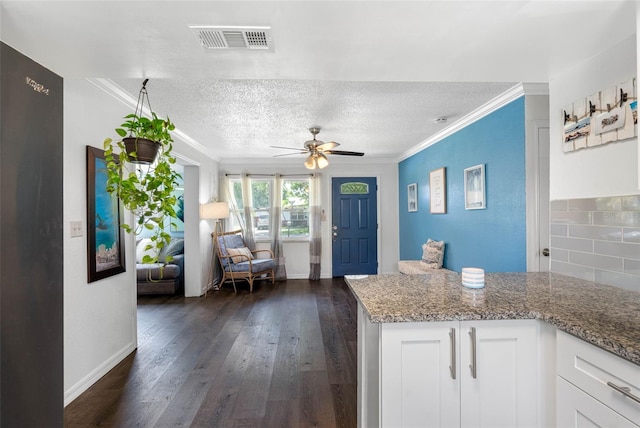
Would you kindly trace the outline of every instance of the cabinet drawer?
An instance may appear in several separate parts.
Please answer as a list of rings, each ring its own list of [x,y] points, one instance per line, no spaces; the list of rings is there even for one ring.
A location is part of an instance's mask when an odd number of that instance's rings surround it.
[[[610,383],[623,388],[629,388],[629,393],[640,399],[640,366],[634,364],[573,336],[560,331],[557,335],[557,374],[613,410],[635,423],[640,425],[640,402],[635,401],[607,384]]]
[[[557,394],[558,398],[557,413],[557,428],[605,427],[608,428],[637,428],[638,426],[595,399],[569,383],[561,377],[557,377]]]

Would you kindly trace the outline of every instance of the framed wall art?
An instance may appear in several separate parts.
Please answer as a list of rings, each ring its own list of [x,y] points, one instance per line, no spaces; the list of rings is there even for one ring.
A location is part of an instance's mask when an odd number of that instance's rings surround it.
[[[433,214],[446,214],[446,181],[445,168],[443,167],[438,169],[431,171],[429,175],[430,195],[430,212]]]
[[[169,218],[170,226],[170,230],[173,232],[184,232],[184,187],[178,187],[174,192],[176,199],[176,204],[174,207],[176,214],[177,218]]]
[[[414,212],[418,211],[417,190],[417,183],[412,183],[407,186],[408,207],[408,211],[410,212]]]
[[[465,210],[486,209],[485,186],[485,164],[481,164],[464,169],[464,184]]]
[[[636,77],[574,101],[564,106],[562,111],[563,127],[563,141],[562,146],[564,152],[572,152],[577,150],[600,146],[609,143],[632,138],[638,136],[637,123],[637,98]]]
[[[106,191],[106,184],[107,178],[104,151],[87,145],[86,153],[87,163],[87,250],[88,282],[92,282],[127,271],[126,270],[124,248],[124,232],[121,226],[122,209],[119,199]]]

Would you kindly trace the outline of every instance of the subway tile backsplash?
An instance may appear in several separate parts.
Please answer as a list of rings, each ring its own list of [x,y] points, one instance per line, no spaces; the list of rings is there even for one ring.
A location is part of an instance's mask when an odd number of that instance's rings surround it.
[[[551,271],[575,277],[581,278],[640,292],[640,195],[560,200],[551,201],[550,223]]]

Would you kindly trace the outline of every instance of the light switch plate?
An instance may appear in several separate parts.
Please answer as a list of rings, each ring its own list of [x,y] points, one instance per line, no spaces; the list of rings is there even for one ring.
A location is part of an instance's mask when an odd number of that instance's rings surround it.
[[[82,221],[71,221],[70,224],[70,237],[82,237],[83,235],[83,226]]]

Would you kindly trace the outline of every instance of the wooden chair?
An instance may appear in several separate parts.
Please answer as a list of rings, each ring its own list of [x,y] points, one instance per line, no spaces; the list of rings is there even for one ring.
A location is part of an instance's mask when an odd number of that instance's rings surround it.
[[[221,284],[229,280],[233,281],[234,291],[237,292],[235,281],[237,279],[246,280],[249,284],[250,292],[253,292],[253,283],[255,279],[271,279],[272,285],[275,281],[275,276],[274,272],[276,264],[272,251],[267,249],[263,250],[249,250],[245,244],[240,230],[228,232],[215,232],[211,234],[213,238],[222,272]]]

